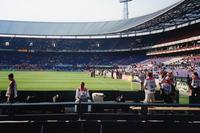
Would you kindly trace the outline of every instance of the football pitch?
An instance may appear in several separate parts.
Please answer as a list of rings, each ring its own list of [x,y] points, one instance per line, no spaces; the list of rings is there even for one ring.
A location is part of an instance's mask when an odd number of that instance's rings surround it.
[[[6,90],[8,86],[9,82],[7,76],[10,72],[14,74],[17,85],[18,90],[31,91],[54,91],[59,90],[57,91],[66,90],[74,90],[78,87],[80,86],[80,82],[85,82],[86,86],[89,90],[112,90],[131,91],[135,91],[139,90],[140,86],[138,83],[132,83],[129,81],[122,80],[118,79],[104,78],[100,76],[98,76],[95,78],[91,78],[89,72],[66,72],[46,71],[0,71],[0,91],[2,90]],[[188,103],[188,96],[186,96],[180,95],[180,103]]]
[[[133,82],[131,86],[131,82],[118,79],[104,78],[99,76],[95,78],[91,78],[89,72],[66,72],[46,71],[0,71],[0,90],[6,90],[9,83],[7,76],[10,72],[14,74],[17,85],[18,90],[27,90],[34,91],[32,90],[42,91],[49,90],[47,91],[66,90],[74,90],[78,87],[80,86],[80,82],[85,82],[86,86],[89,90],[120,90],[127,91],[136,90],[140,89],[139,84]]]

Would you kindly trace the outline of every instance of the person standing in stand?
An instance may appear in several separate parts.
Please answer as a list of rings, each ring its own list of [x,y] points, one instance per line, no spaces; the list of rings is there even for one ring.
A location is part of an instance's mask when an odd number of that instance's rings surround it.
[[[144,103],[155,102],[155,90],[156,86],[155,79],[154,80],[152,72],[148,72],[147,74],[147,78],[145,79],[144,84],[145,98]]]
[[[81,84],[80,88],[77,88],[76,91],[75,100],[76,98],[75,102],[91,102],[90,98],[89,91],[85,86],[85,83],[83,82],[81,82]],[[89,105],[88,108],[88,112],[91,112],[91,105]],[[75,105],[75,112],[77,112],[77,105]]]
[[[140,71],[139,76],[138,76],[140,81],[141,87],[141,91],[145,91],[144,90],[143,86],[144,87],[145,73],[144,71]]]
[[[198,76],[198,73],[197,72],[193,72],[192,77],[191,85],[190,90],[190,95],[192,99],[191,103],[200,103],[200,80]]]
[[[6,96],[7,100],[5,100],[9,103],[11,103],[15,102],[15,101],[17,97],[17,85],[15,80],[14,79],[14,75],[15,74],[11,73],[8,75],[8,78],[10,82],[6,92]]]

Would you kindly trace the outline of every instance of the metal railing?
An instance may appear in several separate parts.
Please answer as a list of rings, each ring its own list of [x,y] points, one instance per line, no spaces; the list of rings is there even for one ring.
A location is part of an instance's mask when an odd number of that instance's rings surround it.
[[[136,121],[140,121],[161,120],[165,121],[169,120],[174,121],[200,121],[200,104],[175,104],[153,103],[135,103],[131,102],[117,103],[113,101],[108,102],[83,102],[78,103],[72,102],[50,103],[11,103],[13,104],[7,103],[0,103],[0,121],[20,121],[24,120],[35,121],[61,120],[66,121],[98,121],[104,120],[111,121],[122,120],[126,121],[129,120]],[[92,111],[88,112],[87,108],[90,104],[92,107]],[[73,111],[75,104],[78,108],[77,112]]]

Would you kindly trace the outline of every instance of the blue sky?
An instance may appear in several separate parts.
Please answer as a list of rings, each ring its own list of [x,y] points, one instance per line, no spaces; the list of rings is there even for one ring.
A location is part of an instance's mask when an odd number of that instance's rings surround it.
[[[118,20],[123,18],[123,5],[119,3],[119,0],[0,0],[0,6],[1,4],[0,13],[0,20],[12,20],[35,21],[44,21],[49,22],[47,21],[60,22],[86,22],[101,21]],[[129,11],[130,17],[135,17],[140,16],[151,13],[164,8],[181,0],[134,0],[129,3]]]

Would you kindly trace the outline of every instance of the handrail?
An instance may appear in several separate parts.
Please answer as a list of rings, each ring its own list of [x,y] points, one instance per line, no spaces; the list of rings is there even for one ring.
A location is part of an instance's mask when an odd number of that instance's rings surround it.
[[[200,109],[200,104],[185,104],[169,103],[171,104],[167,103],[142,103],[126,102],[121,102],[117,103],[119,102],[110,101],[106,102],[107,101],[103,102],[79,102],[81,103],[73,102],[61,102],[53,103],[49,102],[33,103],[0,103],[0,108],[11,107],[36,107],[34,106],[42,107],[63,106],[61,107],[66,106],[67,108],[67,105],[81,105],[79,104],[86,105],[108,105],[125,106],[123,105],[128,106],[133,106],[150,107],[154,106],[163,107],[199,107]]]
[[[47,103],[0,103],[0,121],[25,121],[23,120],[40,121],[56,120],[79,121],[86,120],[90,121],[107,120],[111,121],[122,120],[127,120],[138,121],[156,119],[160,120],[161,119],[166,120],[170,119],[175,121],[176,120],[187,120],[200,121],[200,113],[199,115],[200,108],[200,104],[175,104],[153,103],[137,103],[129,102],[119,103],[112,101],[106,101],[104,102],[79,102],[81,103],[73,102],[69,102]],[[149,114],[149,112],[155,107],[159,108],[166,107],[161,111],[169,111],[173,106],[174,108],[181,107],[186,107],[190,108],[188,111],[195,111],[194,113],[187,113],[183,114],[175,113],[174,115],[168,114],[157,113]],[[98,107],[105,109],[111,110],[113,111],[108,111],[92,112],[85,111],[85,109],[83,109],[89,105],[93,107]],[[61,109],[73,107],[77,104],[77,112],[67,112],[59,111]],[[142,111],[139,113],[135,113],[133,109],[131,112],[131,107],[136,108],[135,112],[136,111]],[[57,112],[53,110],[58,108],[59,112]],[[119,108],[122,112],[116,112]],[[125,109],[130,109],[127,113]],[[184,108],[182,111],[187,111],[185,109]],[[196,112],[197,112],[198,110],[198,114]],[[178,110],[173,110],[176,111]]]

